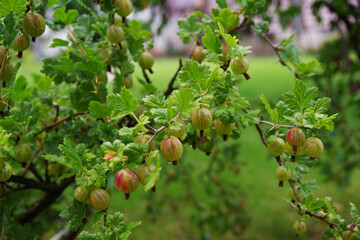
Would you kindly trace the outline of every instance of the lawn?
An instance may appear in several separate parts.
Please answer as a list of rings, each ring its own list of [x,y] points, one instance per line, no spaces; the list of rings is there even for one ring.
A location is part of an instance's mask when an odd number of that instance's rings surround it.
[[[277,181],[274,173],[277,165],[267,152],[266,148],[262,145],[259,135],[254,127],[244,131],[240,139],[242,143],[239,158],[244,160],[245,164],[241,168],[241,173],[237,179],[244,188],[247,203],[246,208],[251,217],[251,222],[244,234],[234,239],[320,239],[321,234],[326,228],[322,227],[313,220],[308,221],[309,234],[301,238],[296,238],[292,231],[292,223],[298,216],[286,201],[288,188],[286,184],[284,188],[277,187]],[[151,208],[152,199],[156,199],[160,194],[142,191],[142,185],[139,190],[132,195],[129,201],[123,200],[123,195],[117,191],[112,191],[111,208],[122,211],[128,221],[143,221],[141,225],[134,231],[130,239],[148,239],[165,240],[200,239],[196,227],[189,219],[192,207],[186,202],[180,202],[177,211],[170,202],[164,202],[162,209],[152,209],[158,217],[154,218],[149,212]],[[250,68],[249,73],[252,78],[248,81],[243,81],[240,87],[240,93],[251,102],[254,108],[260,104],[259,96],[262,92],[272,103],[280,98],[283,91],[291,90],[294,78],[289,71],[278,63],[274,57],[261,58],[255,57],[250,59]],[[330,195],[338,205],[341,213],[349,212],[348,200],[358,204],[360,199],[355,190],[358,185],[340,189],[332,182],[323,182],[320,169],[315,169],[306,179],[319,178],[320,189],[315,191],[316,196]],[[154,86],[164,90],[178,67],[178,58],[158,58],[153,66],[154,74],[150,76]],[[157,186],[157,191],[165,193],[175,199],[184,195],[188,186],[166,181],[166,177],[162,176]],[[206,159],[203,153],[186,148],[186,158],[182,161],[193,162],[196,168],[204,167]],[[28,75],[40,69],[39,63],[28,69],[21,68],[20,74]],[[168,166],[163,162],[164,173],[170,168],[175,168],[175,174],[180,174],[181,163],[178,167]],[[134,79],[143,78],[140,69],[136,68]],[[135,83],[136,91],[141,92],[141,87],[140,83]],[[33,61],[29,55],[25,54],[25,61]],[[359,177],[359,171],[354,173],[353,178]],[[109,180],[109,188],[113,187],[113,181]],[[200,185],[195,183],[191,187],[195,188]]]

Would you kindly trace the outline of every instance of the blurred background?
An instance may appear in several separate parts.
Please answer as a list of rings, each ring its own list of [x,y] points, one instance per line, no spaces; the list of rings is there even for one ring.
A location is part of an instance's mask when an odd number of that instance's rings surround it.
[[[142,225],[134,230],[130,239],[154,239],[158,240],[185,239],[320,239],[327,226],[322,226],[313,219],[307,221],[308,233],[302,237],[295,237],[291,226],[298,216],[288,203],[288,186],[279,189],[275,175],[276,163],[262,144],[258,133],[254,127],[242,131],[240,139],[230,139],[225,144],[219,138],[211,156],[206,156],[204,152],[186,147],[184,155],[178,167],[167,166],[163,160],[163,169],[156,193],[136,191],[128,202],[123,199],[123,195],[109,184],[112,191],[111,209],[119,210],[125,214],[127,221],[142,221]],[[304,180],[316,179],[320,188],[314,192],[315,197],[331,196],[336,203],[338,211],[345,217],[349,217],[349,201],[360,207],[359,161],[360,157],[360,64],[360,19],[359,2],[355,0],[330,0],[326,1],[304,0],[276,0],[266,2],[266,12],[272,19],[268,36],[275,43],[282,41],[295,32],[294,42],[303,50],[302,58],[308,61],[316,59],[320,62],[315,74],[304,79],[308,86],[318,86],[320,97],[327,96],[332,98],[330,114],[338,112],[335,130],[330,133],[320,133],[320,137],[325,145],[325,151],[318,164]],[[178,67],[178,59],[189,56],[194,45],[184,45],[177,34],[178,28],[177,21],[195,11],[211,14],[211,8],[217,8],[216,0],[133,0],[137,12],[130,14],[130,18],[144,21],[144,27],[152,31],[155,44],[152,52],[156,57],[152,79],[155,87],[164,90]],[[262,92],[272,103],[276,103],[284,91],[291,90],[295,79],[289,70],[281,65],[272,48],[250,28],[245,26],[234,33],[242,39],[240,45],[252,45],[252,53],[249,57],[251,81],[241,82],[240,93],[250,101],[253,108],[263,108],[258,97]],[[67,38],[65,31],[54,31],[47,28],[45,35],[33,45],[32,54],[24,54],[25,63],[18,73],[29,76],[41,70],[41,57],[56,56],[60,49],[48,49],[54,37],[63,39]],[[70,1],[69,8],[76,8],[84,15],[87,11],[76,1]],[[140,96],[145,91],[140,84],[136,82],[134,91]],[[228,5],[238,9],[242,1],[228,1]],[[253,16],[253,22],[264,21],[266,15]],[[141,69],[137,67],[133,78],[142,79]],[[51,19],[53,14],[50,9],[45,9],[44,13],[47,19]],[[90,0],[84,2],[95,10],[100,8]],[[70,197],[73,189],[67,189]]]

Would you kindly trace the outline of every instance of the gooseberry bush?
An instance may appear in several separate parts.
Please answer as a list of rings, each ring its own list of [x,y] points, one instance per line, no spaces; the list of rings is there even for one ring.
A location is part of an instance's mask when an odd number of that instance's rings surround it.
[[[337,213],[331,197],[315,198],[311,192],[317,188],[315,180],[305,181],[301,178],[320,162],[324,148],[318,133],[333,130],[336,114],[328,115],[327,110],[331,101],[329,97],[318,98],[317,87],[307,87],[303,79],[311,74],[317,64],[301,62],[300,51],[292,41],[293,35],[279,44],[273,44],[267,36],[270,18],[265,14],[269,4],[264,1],[240,1],[237,9],[229,9],[225,1],[217,1],[219,8],[212,11],[212,16],[198,11],[179,21],[179,36],[185,44],[196,43],[190,58],[180,60],[179,69],[172,75],[167,89],[157,89],[151,82],[152,67],[157,63],[150,51],[153,47],[152,35],[139,20],[127,18],[135,10],[131,0],[97,0],[95,10],[81,0],[76,1],[88,12],[79,16],[78,10],[66,8],[70,1],[46,0],[2,0],[0,7],[1,24],[0,28],[1,92],[0,173],[1,191],[0,221],[2,225],[2,239],[23,239],[38,238],[49,229],[32,229],[39,217],[52,218],[43,214],[62,196],[66,188],[73,188],[73,202],[60,212],[60,217],[68,223],[68,230],[75,232],[68,239],[127,239],[139,222],[126,223],[121,212],[107,212],[111,199],[107,181],[112,178],[116,187],[131,202],[130,194],[140,190],[139,183],[144,184],[144,190],[156,191],[155,185],[160,178],[164,167],[181,172],[185,144],[199,149],[217,161],[219,153],[213,149],[220,141],[235,140],[240,142],[242,129],[256,127],[263,143],[279,166],[273,168],[281,186],[289,187],[289,203],[300,217],[292,226],[296,235],[306,234],[306,221],[312,217],[329,226],[322,238],[327,239],[352,239],[359,237],[357,224],[360,218],[356,205],[351,204],[351,220],[347,221]],[[274,49],[281,63],[291,71],[296,79],[292,91],[283,93],[281,100],[272,106],[264,95],[259,96],[267,111],[261,114],[262,109],[252,109],[249,101],[240,95],[239,87],[246,87],[246,80],[257,81],[247,73],[252,63],[247,57],[251,52],[251,46],[241,46],[238,30],[249,27]],[[55,30],[66,29],[68,39],[53,38],[51,48],[65,48],[58,57],[43,59],[41,73],[34,75],[32,85],[29,76],[17,76],[18,70],[23,67],[22,57],[31,44],[41,38],[46,28]],[[134,89],[132,73],[137,64],[141,67],[144,79],[138,79],[144,95],[140,97]],[[42,13],[44,9],[53,11],[52,19],[45,20]],[[221,178],[212,177],[213,183],[220,185]],[[252,20],[257,15],[264,20],[256,23]],[[161,156],[167,161],[170,165],[161,164]],[[266,135],[263,126],[270,127]]]

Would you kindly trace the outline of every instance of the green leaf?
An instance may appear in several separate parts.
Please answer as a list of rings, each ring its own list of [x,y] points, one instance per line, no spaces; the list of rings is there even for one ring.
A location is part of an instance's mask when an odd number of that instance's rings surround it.
[[[114,119],[119,119],[134,112],[138,106],[138,101],[137,99],[133,97],[132,93],[124,87],[123,87],[120,94],[112,94],[108,96],[108,100],[110,105],[114,110],[112,111],[111,118]]]
[[[228,107],[222,107],[216,110],[214,115],[214,119],[218,119],[219,118],[223,124],[228,124],[233,123],[236,116],[236,111],[234,107],[230,106]]]
[[[1,18],[7,15],[11,12],[15,13],[13,14],[18,14],[24,12],[26,9],[26,0],[0,0],[0,18]]]
[[[60,145],[59,144],[59,148],[64,155],[65,158],[67,162],[68,167],[72,168],[72,169],[81,173],[83,172],[82,161],[82,160],[76,149],[74,148],[72,144],[68,138],[65,138],[64,140],[64,144]]]
[[[180,88],[180,89],[173,92],[172,94],[174,97],[174,105],[176,109],[176,111],[181,113],[181,115],[185,118],[189,117],[194,110],[197,106],[197,102],[195,101],[194,100],[195,96],[193,92],[193,89],[189,88]]]
[[[230,9],[226,8],[224,9],[222,9],[217,17],[214,18],[214,21],[215,25],[219,22],[221,22],[222,26],[226,29],[229,29],[237,23],[238,19],[238,15],[232,12]]]
[[[127,158],[130,160],[131,158],[131,162],[138,162],[142,160],[143,156],[143,154],[147,152],[148,150],[148,145],[144,144],[136,143],[131,143],[127,145],[126,146],[124,154],[129,157]]]
[[[218,3],[219,8],[227,8],[227,5],[226,0],[216,0],[217,5]]]
[[[59,214],[59,216],[67,222],[69,230],[72,231],[76,231],[81,228],[83,227],[83,220],[85,217],[88,211],[87,204],[82,203],[75,200],[68,207]]]
[[[167,101],[163,91],[159,90],[154,94],[150,94],[144,97],[142,100],[147,109],[158,109],[166,108],[167,104]]]
[[[260,98],[261,100],[265,106],[265,107],[271,118],[271,122],[276,123],[280,122],[279,121],[279,115],[277,111],[271,108],[270,104],[266,98],[262,93],[260,96]]]
[[[269,32],[269,22],[265,21],[264,22],[260,22],[255,24],[253,28],[254,32],[259,35],[261,36],[263,34]]]
[[[286,45],[286,47],[279,51],[279,54],[283,60],[291,63],[295,65],[298,65],[300,62],[300,56],[302,52],[294,43],[289,43],[291,44]]]
[[[325,97],[321,98],[317,99],[317,100],[314,107],[314,112],[319,114],[324,113],[326,113],[331,102],[331,99],[327,97]]]
[[[139,222],[132,222],[127,225],[125,231],[121,234],[120,235],[121,239],[123,240],[127,240],[130,235],[132,230],[136,227],[140,225],[141,225],[141,221],[137,221]]]
[[[50,47],[51,48],[60,47],[58,46],[63,47],[67,47],[69,45],[69,41],[63,40],[58,38],[54,38],[53,41],[53,42]]]
[[[301,74],[304,74],[312,71],[320,65],[320,63],[316,60],[314,60],[307,63],[303,62],[302,62],[298,65],[296,67],[297,70],[295,71]]]
[[[15,84],[13,88],[12,97],[14,102],[17,103],[18,101],[27,99],[33,92],[35,90],[31,87],[28,87],[28,83],[25,77],[23,76],[19,76],[16,80]]]
[[[20,101],[18,104],[10,109],[10,113],[11,113],[10,117],[14,120],[18,122],[24,123],[24,125],[28,125],[29,122],[31,118],[32,107],[32,103],[28,102]]]
[[[295,110],[300,110],[302,113],[304,109],[309,107],[312,105],[313,101],[318,95],[318,91],[316,87],[306,88],[305,84],[304,82],[300,80],[296,80],[295,85],[292,92],[287,92],[283,93],[283,99],[290,109]]]
[[[65,9],[61,8],[56,8],[53,14],[53,17],[57,19],[55,22],[60,22],[66,25],[68,25],[76,22],[79,14],[77,10],[73,9],[71,9],[66,12],[65,13]]]
[[[198,35],[202,32],[205,26],[200,22],[199,21],[198,17],[193,13],[186,18],[187,19],[182,19],[178,20],[179,32],[178,30],[177,35],[179,35],[181,40],[183,40],[184,44],[188,44],[191,40],[195,40],[197,36]]]
[[[304,197],[307,196],[313,191],[319,188],[320,187],[316,185],[316,180],[307,180],[309,181],[302,182],[301,186],[302,192],[302,194]]]
[[[320,209],[325,205],[325,201],[322,199],[318,198],[314,199],[313,195],[311,194],[305,199],[305,203],[308,211],[316,211]]]
[[[75,64],[75,66],[76,68],[81,70],[86,71],[93,74],[98,74],[102,72],[102,71],[106,69],[106,66],[105,61],[101,61],[99,57],[100,56],[89,56],[81,62]]]
[[[356,204],[354,204],[350,202],[351,203],[349,203],[351,207],[350,212],[351,215],[355,222],[358,223],[360,222],[360,215],[358,210],[356,206],[354,205]]]
[[[100,119],[105,117],[109,115],[111,110],[112,109],[107,108],[107,110],[105,104],[103,104],[97,101],[91,101],[89,105],[89,116],[91,116],[95,118]]]
[[[221,42],[219,36],[214,33],[211,29],[209,25],[206,27],[205,34],[202,38],[201,37],[204,47],[205,47],[207,51],[217,54],[222,54],[221,46]]]
[[[18,31],[15,30],[16,22],[13,12],[10,12],[5,18],[3,21],[4,25],[1,24],[0,27],[0,31],[1,33],[4,37],[4,41],[2,45],[6,46],[6,47],[10,48],[13,42],[18,34]],[[0,9],[2,5],[0,3]]]
[[[106,173],[108,170],[107,164],[104,162],[101,164],[97,164],[93,166],[91,166],[91,168],[87,173],[90,177],[89,181],[92,183],[91,185],[97,188],[105,187],[106,185],[106,181],[107,177]]]
[[[199,65],[199,63],[191,59],[186,59],[181,70],[178,75],[179,80],[184,83],[185,83],[186,86],[195,88],[200,94],[203,94],[203,91],[206,90],[205,87],[207,79],[209,78],[211,73],[210,68],[208,65]]]
[[[148,165],[152,164],[154,160],[156,161],[155,168],[153,171],[146,175],[144,190],[147,191],[153,188],[153,187],[156,183],[159,176],[161,170],[160,161],[160,155],[158,150],[154,150],[156,151],[151,151],[149,156],[146,159],[146,164]]]

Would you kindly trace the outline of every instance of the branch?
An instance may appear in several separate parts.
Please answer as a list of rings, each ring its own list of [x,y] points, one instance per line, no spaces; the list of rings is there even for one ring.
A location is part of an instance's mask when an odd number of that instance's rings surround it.
[[[54,127],[55,126],[64,122],[70,119],[71,118],[70,114],[69,116],[65,117],[62,119],[47,126],[35,134],[35,136],[36,136],[45,131],[47,131]],[[73,115],[73,116],[84,115],[88,114],[89,112],[90,111],[86,111],[82,112],[78,112]]]
[[[48,190],[43,196],[43,197],[33,204],[25,214],[25,215],[18,219],[21,224],[25,224],[33,220],[34,219],[41,213],[53,204],[67,187],[72,183],[74,182],[75,177],[73,176],[74,177],[67,178],[61,181],[59,185],[55,184],[55,188],[51,190]]]
[[[255,125],[257,130],[258,131],[261,138],[262,142],[265,146],[266,148],[268,147],[266,138],[263,130],[260,124],[261,123],[261,119],[260,122],[260,123]],[[244,112],[247,113],[249,112],[249,110],[243,109]]]
[[[104,101],[101,95],[100,89],[99,86],[99,81],[97,75],[95,77],[96,91],[97,94],[100,100],[100,102],[104,104]]]
[[[29,161],[28,161],[26,166],[23,170],[22,172],[22,176],[24,176],[30,167],[33,161],[36,157],[41,151],[43,148],[43,144],[47,137],[46,135],[44,139],[41,139],[40,144],[36,151],[32,156]]]
[[[182,60],[180,57],[179,62],[179,66],[176,72],[173,77],[169,83],[167,90],[164,93],[164,95],[167,96],[171,94],[171,93],[174,89],[174,87],[173,86],[177,76],[181,69],[183,65],[182,64]]]
[[[152,83],[145,70],[146,69],[142,69],[143,75],[147,83],[150,84]]]
[[[262,120],[260,120],[260,124],[266,124],[272,126],[272,127],[277,129],[282,128],[292,128],[295,126],[287,125],[278,125],[274,123],[268,121]]]
[[[76,44],[80,49],[82,53],[84,58],[88,56],[87,55],[84,49],[78,41],[77,39],[71,31],[70,27],[68,25],[64,26],[66,27],[67,32],[70,38],[71,37],[73,39]]]
[[[158,134],[166,128],[166,126],[163,126],[158,129],[155,129],[154,133],[151,137],[146,143],[148,146],[151,143]],[[175,122],[180,115],[180,112],[178,112],[175,117],[170,120],[171,123]]]
[[[282,65],[287,67],[297,79],[301,79],[300,78],[299,74],[294,71],[283,59],[280,55],[279,52],[281,50],[283,50],[277,45],[279,44],[275,45],[265,34],[262,34],[261,36],[268,44],[275,52],[278,57],[280,62]]]
[[[14,175],[7,181],[10,182],[21,184],[24,184],[26,187],[31,188],[47,191],[54,191],[56,188],[56,184],[52,183],[48,183],[36,181],[35,180],[30,178],[26,178],[22,176],[18,176]]]

